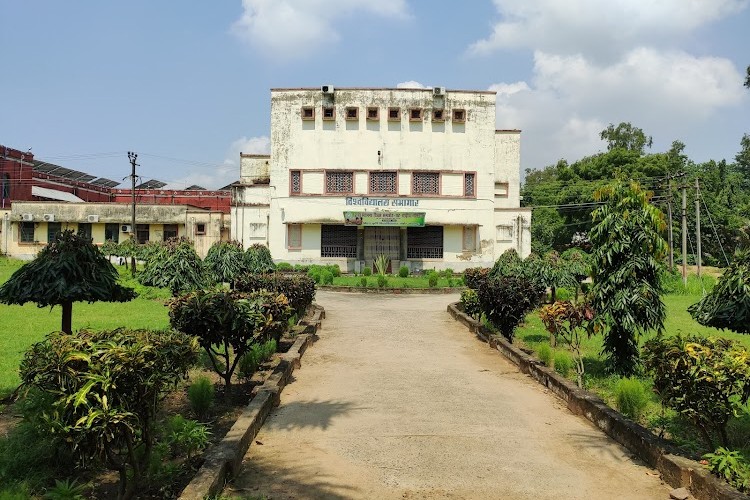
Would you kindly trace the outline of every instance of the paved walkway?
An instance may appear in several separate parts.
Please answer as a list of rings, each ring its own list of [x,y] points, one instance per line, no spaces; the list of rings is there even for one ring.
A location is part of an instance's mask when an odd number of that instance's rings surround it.
[[[445,311],[448,303],[457,300],[458,296],[387,296],[318,292],[317,301],[327,309],[319,341],[307,351],[293,381],[283,392],[280,406],[272,413],[246,455],[242,473],[225,489],[225,495],[265,495],[272,499],[300,498],[433,499],[597,499],[602,498],[635,499],[668,498],[668,489],[650,469],[633,461],[629,453],[583,419],[574,416],[552,395],[474,337]]]

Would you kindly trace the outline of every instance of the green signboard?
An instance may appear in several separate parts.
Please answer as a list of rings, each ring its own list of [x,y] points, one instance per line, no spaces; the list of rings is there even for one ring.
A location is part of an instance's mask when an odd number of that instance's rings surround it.
[[[367,212],[344,211],[345,224],[349,226],[385,226],[408,227],[423,227],[425,224],[425,212],[389,212],[385,211]]]

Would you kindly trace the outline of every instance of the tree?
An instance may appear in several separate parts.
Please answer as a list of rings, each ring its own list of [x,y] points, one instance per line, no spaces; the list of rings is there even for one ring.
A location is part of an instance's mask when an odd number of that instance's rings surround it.
[[[0,289],[0,302],[21,305],[27,302],[35,302],[40,307],[60,305],[62,309],[62,332],[72,333],[72,303],[84,301],[91,303],[96,301],[121,302],[132,300],[137,295],[132,289],[123,287],[117,283],[118,273],[114,267],[90,240],[68,230],[57,234],[52,242],[40,252],[34,260],[18,269]]]
[[[748,66],[746,72],[746,78],[744,84],[744,86],[750,89],[750,66]]]
[[[666,226],[664,215],[659,209],[650,204],[650,195],[642,189],[637,182],[616,182],[596,192],[595,200],[607,203],[594,211],[593,219],[596,223],[590,234],[594,249],[592,257],[592,304],[597,313],[597,321],[600,326],[606,327],[603,348],[610,370],[621,375],[630,375],[634,373],[638,360],[638,341],[641,334],[651,330],[662,331],[665,314],[665,308],[661,298],[661,285],[659,277],[660,262],[667,250],[667,245],[661,235]]]
[[[694,319],[703,325],[722,329],[726,328],[736,332],[750,334],[750,250],[742,250],[737,252],[731,265],[726,269],[713,290],[709,293],[699,302],[689,307],[688,310]]]
[[[617,127],[610,123],[608,127],[600,133],[600,138],[607,141],[608,150],[612,150],[618,148],[637,152],[643,156],[645,147],[651,148],[653,142],[652,137],[646,135],[642,129],[635,127],[628,122],[621,122]]]
[[[229,283],[231,287],[233,283],[245,270],[246,260],[241,243],[234,241],[229,242],[216,242],[209,250],[204,261],[207,271],[216,283]]]
[[[745,177],[746,182],[750,174],[750,135],[744,134],[740,142],[741,148],[740,152],[735,156],[735,160],[738,167]]]

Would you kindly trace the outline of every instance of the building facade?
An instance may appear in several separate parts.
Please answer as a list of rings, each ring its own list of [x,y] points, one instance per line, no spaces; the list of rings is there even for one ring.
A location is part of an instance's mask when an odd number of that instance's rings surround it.
[[[271,94],[271,155],[241,155],[241,178],[232,191],[232,237],[247,246],[257,242],[268,245],[275,260],[296,263],[334,263],[351,272],[370,265],[379,254],[389,256],[393,270],[404,264],[413,270],[451,268],[458,271],[469,267],[491,265],[502,252],[513,247],[524,257],[530,252],[530,209],[520,207],[520,130],[495,130],[495,92],[434,89],[336,89],[328,86],[315,89],[272,89]]]
[[[94,244],[100,245],[109,240],[120,242],[133,236],[141,243],[166,240],[171,237],[185,237],[193,241],[197,253],[203,258],[215,242],[228,239],[229,235],[228,214],[186,205],[157,205],[139,204],[136,209],[136,227],[132,228],[132,206],[124,203],[78,203],[40,202],[14,202],[10,210],[0,210],[0,253],[29,261],[61,231],[72,230],[92,238]]]

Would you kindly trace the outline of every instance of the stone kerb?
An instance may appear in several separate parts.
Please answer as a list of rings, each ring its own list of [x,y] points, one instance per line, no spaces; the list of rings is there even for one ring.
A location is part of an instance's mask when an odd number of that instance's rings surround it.
[[[366,293],[379,294],[419,294],[440,295],[454,293],[459,293],[467,288],[465,287],[435,288],[389,288],[385,287],[381,288],[377,288],[350,286],[327,285],[318,287],[319,290],[338,292]]]
[[[521,372],[530,376],[549,389],[557,396],[565,401],[570,411],[577,415],[582,415],[616,441],[627,448],[648,464],[659,471],[664,481],[676,488],[685,487],[699,500],[736,500],[749,498],[722,480],[714,476],[696,461],[679,455],[677,448],[667,441],[656,436],[640,425],[628,419],[613,409],[595,394],[580,388],[573,382],[561,376],[507,341],[503,337],[495,335],[480,323],[460,310],[457,303],[453,303],[448,306],[448,312],[455,319],[469,328],[469,330],[517,365]]]
[[[298,335],[291,347],[286,353],[279,354],[280,361],[262,385],[257,386],[252,390],[253,397],[224,438],[205,453],[205,461],[191,481],[179,496],[180,500],[199,500],[219,494],[229,478],[237,472],[249,447],[273,408],[279,404],[280,393],[289,381],[294,370],[301,366],[301,358],[309,345],[315,340],[317,332],[325,315],[325,311],[321,306],[313,305],[312,315],[299,324],[304,327],[304,333]]]

